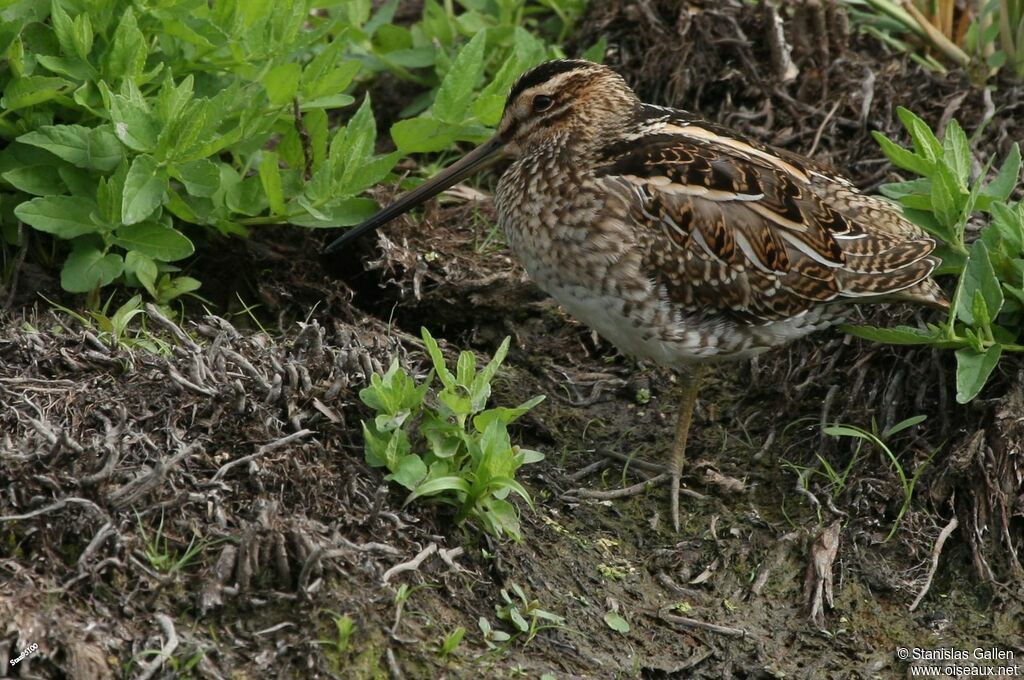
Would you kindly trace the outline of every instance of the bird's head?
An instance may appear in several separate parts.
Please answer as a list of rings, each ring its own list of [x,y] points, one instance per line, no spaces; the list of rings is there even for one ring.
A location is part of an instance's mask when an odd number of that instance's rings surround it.
[[[622,78],[609,68],[589,61],[564,59],[545,62],[524,73],[511,88],[496,135],[423,184],[399,197],[391,204],[363,223],[349,230],[326,248],[325,255],[339,250],[347,243],[412,209],[449,187],[478,172],[503,156],[517,157],[556,139],[574,147],[606,135],[614,135],[632,118],[640,102]]]
[[[613,134],[629,121],[640,102],[621,76],[608,67],[587,61],[563,59],[546,62],[524,73],[511,88],[496,136],[504,142],[504,150],[507,155],[516,156],[552,139],[559,138],[573,142],[585,142],[605,134]]]

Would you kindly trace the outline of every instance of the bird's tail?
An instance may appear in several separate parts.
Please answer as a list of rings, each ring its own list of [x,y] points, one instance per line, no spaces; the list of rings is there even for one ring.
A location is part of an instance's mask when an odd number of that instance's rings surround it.
[[[925,305],[940,310],[949,310],[950,304],[940,286],[932,278],[925,278],[913,286],[891,294],[887,299]]]

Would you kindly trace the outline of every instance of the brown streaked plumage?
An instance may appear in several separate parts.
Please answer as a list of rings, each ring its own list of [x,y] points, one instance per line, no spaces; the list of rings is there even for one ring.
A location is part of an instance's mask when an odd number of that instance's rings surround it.
[[[642,103],[617,73],[603,66],[580,60],[560,60],[544,63],[521,76],[510,92],[496,137],[330,245],[328,251],[408,210],[484,166],[501,152],[515,159],[497,184],[496,209],[510,246],[539,286],[624,352],[682,371],[684,391],[671,463],[673,522],[678,529],[678,484],[698,382],[697,371],[708,360],[749,357],[839,322],[850,303],[905,301],[937,307],[949,306],[939,288],[929,277],[937,263],[934,240],[883,200],[859,193],[853,185],[817,162],[743,137],[687,112]]]

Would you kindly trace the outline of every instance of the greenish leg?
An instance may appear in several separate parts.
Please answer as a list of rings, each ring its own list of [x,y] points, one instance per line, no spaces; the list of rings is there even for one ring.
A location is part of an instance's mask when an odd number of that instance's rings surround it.
[[[686,450],[695,404],[704,370],[703,366],[697,366],[680,372],[681,382],[681,397],[676,426],[675,437],[668,469],[671,477],[670,499],[672,524],[677,533],[680,529],[679,502],[680,480],[683,466],[686,456]]]

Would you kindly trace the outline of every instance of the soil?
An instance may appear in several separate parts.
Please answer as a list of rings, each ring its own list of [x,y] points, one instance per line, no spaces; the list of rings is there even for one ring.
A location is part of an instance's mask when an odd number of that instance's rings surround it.
[[[701,393],[685,479],[684,525],[678,534],[668,525],[666,490],[654,487],[631,499],[594,501],[577,489],[610,490],[649,478],[671,444],[676,379],[671,373],[626,359],[538,292],[504,248],[486,191],[465,190],[357,246],[327,268],[317,258],[323,234],[281,227],[205,249],[191,266],[207,303],[192,303],[180,326],[150,307],[143,336],[159,344],[157,353],[138,346],[135,329],[116,343],[37,297],[73,304],[44,271],[22,268],[0,339],[0,677],[413,678],[907,677],[898,648],[1001,649],[1024,660],[1024,458],[1024,370],[1008,360],[978,400],[965,407],[955,405],[952,356],[938,351],[878,346],[831,331],[750,362],[715,367]],[[758,138],[830,162],[867,190],[897,178],[868,134],[876,128],[903,142],[893,110],[904,104],[941,129],[952,116],[965,125],[979,158],[1002,154],[1022,135],[1020,86],[1006,81],[987,93],[956,72],[938,76],[852,31],[831,3],[785,6],[780,15],[792,69],[780,55],[771,10],[744,2],[594,1],[576,39],[581,49],[605,35],[611,64],[625,74],[646,101],[688,108]],[[419,327],[427,325],[449,355],[470,347],[485,361],[507,334],[514,343],[492,399],[506,405],[543,393],[548,399],[514,426],[513,437],[547,458],[520,471],[537,508],[520,505],[523,541],[496,541],[435,505],[411,503],[363,460],[359,389],[394,360],[421,378],[428,372]],[[514,633],[495,612],[516,587],[562,622],[489,646],[478,621]],[[824,435],[822,425],[837,422],[882,430],[918,414],[928,419],[888,439],[891,454],[914,487],[910,502],[890,457],[878,448]],[[924,322],[930,312],[876,308],[863,311],[873,323]],[[459,626],[468,632],[453,653],[440,654],[441,641]],[[825,476],[829,466],[846,477],[835,485]],[[32,644],[39,647],[16,665],[9,664]]]

